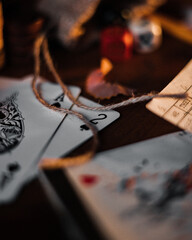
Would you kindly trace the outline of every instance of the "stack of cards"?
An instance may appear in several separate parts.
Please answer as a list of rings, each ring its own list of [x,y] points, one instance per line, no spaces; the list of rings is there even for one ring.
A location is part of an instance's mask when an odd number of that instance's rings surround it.
[[[66,154],[86,140],[91,136],[91,132],[80,120],[73,116],[68,116],[51,110],[42,105],[35,97],[32,91],[31,86],[32,75],[23,79],[23,81],[15,79],[13,80],[4,78],[0,79],[0,202],[7,202],[13,200],[23,185],[32,179],[38,173],[38,163],[42,157],[60,157]],[[61,89],[58,85],[45,82],[41,84],[41,93],[44,99],[53,105],[75,110],[82,113],[100,130],[119,117],[119,113],[114,111],[108,112],[107,113],[86,111],[74,107],[71,101],[63,94]],[[70,89],[74,97],[78,98],[80,94],[80,89],[71,85]],[[86,104],[95,106],[96,105],[92,102],[82,97],[79,99]]]
[[[192,222],[191,212],[192,208],[192,157],[192,134],[185,132],[178,132],[130,145],[97,154],[93,161],[87,163],[87,164],[75,167],[70,167],[64,170],[60,170],[59,176],[59,181],[54,181],[55,175],[51,172],[46,171],[42,172],[43,177],[47,179],[47,183],[55,190],[57,199],[59,198],[64,206],[70,207],[66,200],[67,196],[63,193],[63,189],[60,187],[62,182],[64,188],[69,182],[83,206],[84,212],[89,214],[91,220],[94,222],[96,230],[102,233],[102,238],[95,237],[93,232],[91,239],[99,239],[122,240],[129,239],[147,240],[162,239],[169,240],[184,239],[188,240],[192,238],[191,222]],[[70,209],[74,217],[81,227],[80,213],[76,213]],[[87,233],[90,230],[86,229]]]
[[[63,169],[55,173],[46,171],[42,171],[41,175],[44,182],[55,190],[56,198],[61,200],[63,206],[67,206],[72,212],[74,219],[79,219],[79,224],[86,234],[90,228],[93,234],[87,239],[99,239],[122,240],[128,239],[147,240],[170,240],[183,239],[187,240],[192,239],[192,232],[191,227],[192,219],[191,215],[192,205],[192,134],[186,131],[176,133],[163,136],[116,149],[100,153],[92,161],[80,166]],[[192,131],[192,61],[191,61],[182,71],[162,92],[163,94],[187,93],[188,95],[186,99],[163,98],[157,98],[152,100],[147,106],[148,109],[174,124],[186,130]],[[61,183],[70,189],[65,188],[75,199],[79,199],[79,208],[73,211],[74,206],[70,206],[71,199],[67,199],[66,195],[61,187]],[[88,212],[89,218],[86,223],[93,222],[94,228],[92,229],[90,224],[89,229],[83,226],[79,216],[86,218]],[[94,234],[94,229],[102,235],[102,239]],[[54,181],[55,175],[59,176],[59,181]],[[80,212],[80,208],[84,209]]]

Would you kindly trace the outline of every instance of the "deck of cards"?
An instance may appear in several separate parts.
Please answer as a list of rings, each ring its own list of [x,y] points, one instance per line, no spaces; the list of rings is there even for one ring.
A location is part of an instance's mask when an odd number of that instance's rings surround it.
[[[0,81],[0,203],[6,203],[14,200],[24,184],[28,182],[38,174],[38,165],[41,159],[45,157],[53,157],[55,158],[63,156],[71,151],[86,140],[91,137],[91,133],[80,120],[75,117],[53,111],[45,107],[38,101],[33,93],[31,86],[32,76],[28,76],[23,79],[15,79],[1,78]],[[71,101],[63,93],[60,87],[56,84],[49,83],[42,79],[40,87],[42,96],[49,104],[81,112],[100,130],[115,120],[119,117],[119,113],[115,111],[106,112],[94,112],[82,110],[75,107]],[[69,86],[74,97],[78,98],[80,94],[80,88],[73,86]],[[94,106],[96,104],[80,96],[80,100],[86,104]]]
[[[191,131],[192,99],[191,91],[192,81],[192,61],[183,70],[162,92],[166,94],[187,92],[189,96],[185,99],[177,99],[173,98],[157,99],[152,100],[147,106],[147,108],[163,118],[186,130],[162,136],[97,154],[92,161],[80,166],[70,167],[56,171],[51,171],[45,170],[40,173],[40,178],[45,188],[50,193],[50,189],[55,189],[49,195],[53,203],[59,199],[65,209],[69,209],[72,216],[87,236],[92,232],[91,239],[105,239],[122,240],[127,239],[148,240],[159,239],[170,240],[183,239],[187,240],[192,238],[191,224],[192,220],[191,214],[192,204],[192,135],[189,131]],[[70,203],[72,200],[80,203],[74,212]],[[90,221],[94,224],[87,229],[87,226]],[[86,223],[83,227],[81,215]],[[70,193],[71,200],[64,192]],[[55,181],[56,175],[59,180]],[[99,237],[95,232],[101,234]],[[187,124],[180,124],[183,122]]]
[[[83,165],[52,171],[38,168],[39,161],[45,158],[56,158],[63,157],[92,136],[90,129],[82,122],[74,116],[53,111],[44,106],[35,98],[31,86],[32,76],[28,76],[21,81],[16,79],[12,80],[4,78],[0,79],[0,204],[14,200],[23,186],[38,174],[45,189],[52,189],[50,198],[57,204],[60,200],[66,208],[66,202],[71,202],[61,184],[65,185],[71,191],[70,198],[77,196],[80,206],[78,210],[86,213],[83,217],[89,216],[93,223],[105,239],[122,240],[130,238],[146,240],[161,239],[173,240],[178,239],[191,239],[192,234],[191,227],[192,219],[190,213],[192,206],[191,202],[192,196],[192,151],[191,147],[192,139],[192,134],[186,131],[171,134],[101,153],[96,155],[92,161]],[[191,84],[192,61],[187,66],[168,86],[162,93],[188,92],[188,98],[183,100],[169,99],[154,99],[147,107],[160,116],[178,126],[182,127],[186,130],[191,130],[192,103]],[[62,91],[59,85],[49,83],[43,79],[38,79],[41,83],[40,88],[42,97],[51,105],[71,109],[84,115],[97,129],[101,130],[114,121],[119,118],[119,113],[115,111],[88,111],[75,106]],[[80,96],[80,88],[73,86],[69,86],[73,96],[86,105],[93,107],[100,105]],[[94,234],[93,239],[103,239]]]
[[[66,197],[62,194],[62,190],[59,186],[62,181],[66,184],[66,178],[68,179],[85,209],[94,220],[95,227],[103,234],[103,238],[90,238],[93,239],[102,239],[123,240],[127,239],[148,240],[169,240],[184,239],[188,240],[192,238],[191,224],[192,220],[191,212],[192,206],[192,183],[191,179],[192,155],[192,134],[183,131],[170,134],[122,147],[110,150],[97,154],[93,161],[81,166],[61,170],[59,183],[53,180],[54,175],[49,172],[44,173],[50,184],[56,191],[57,197],[65,204],[67,204]],[[78,218],[79,226],[81,221],[77,214],[74,218]]]

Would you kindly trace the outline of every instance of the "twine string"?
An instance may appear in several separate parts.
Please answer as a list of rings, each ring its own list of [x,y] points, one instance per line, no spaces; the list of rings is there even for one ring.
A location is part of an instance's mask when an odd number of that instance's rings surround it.
[[[40,70],[41,62],[40,58],[41,48],[42,48],[43,55],[47,66],[56,81],[61,87],[63,91],[73,103],[79,107],[87,110],[96,111],[106,111],[136,103],[150,100],[154,98],[165,98],[169,97],[174,98],[185,98],[187,94],[155,94],[151,93],[147,94],[137,97],[132,97],[124,101],[114,104],[98,107],[91,107],[84,104],[80,102],[73,96],[71,92],[62,80],[57,71],[53,63],[52,57],[51,57],[48,46],[48,42],[44,33],[36,39],[34,46],[34,58],[35,62],[34,73],[34,77],[32,83],[32,89],[37,99],[46,107],[52,110],[60,112],[64,114],[64,113],[73,115],[80,119],[91,131],[93,135],[93,143],[91,148],[85,153],[78,156],[73,157],[69,157],[54,159],[43,159],[40,164],[41,167],[48,168],[56,168],[82,164],[90,160],[94,155],[96,151],[98,144],[98,140],[97,131],[95,127],[81,114],[75,111],[63,108],[59,108],[51,105],[42,98],[36,86],[37,80],[40,74]]]
[[[34,50],[34,56],[35,62],[34,73],[34,77],[32,81],[32,89],[35,95],[39,102],[43,104],[46,107],[52,110],[63,113],[64,114],[69,114],[74,115],[82,121],[91,131],[93,135],[93,143],[91,149],[85,153],[82,154],[77,156],[71,157],[60,158],[56,159],[48,158],[44,159],[40,162],[40,166],[46,168],[52,168],[65,167],[84,163],[93,157],[96,151],[98,144],[97,130],[96,129],[83,115],[75,111],[63,108],[59,108],[55,106],[51,105],[41,97],[39,90],[38,92],[37,83],[36,85],[40,72],[40,62],[41,64],[40,57],[41,47],[44,40],[44,36],[42,35],[35,41]]]
[[[62,80],[54,66],[48,47],[48,43],[46,38],[43,42],[43,52],[44,58],[48,67],[50,71],[53,75],[56,81],[61,87],[64,92],[73,103],[79,107],[87,110],[96,111],[107,111],[111,110],[125,106],[129,106],[128,105],[150,100],[154,98],[165,98],[169,97],[176,98],[184,98],[187,96],[184,94],[155,94],[151,92],[151,93],[136,97],[132,97],[128,99],[118,103],[114,104],[107,105],[99,107],[91,107],[84,104],[79,101],[75,98],[74,97],[71,92]]]

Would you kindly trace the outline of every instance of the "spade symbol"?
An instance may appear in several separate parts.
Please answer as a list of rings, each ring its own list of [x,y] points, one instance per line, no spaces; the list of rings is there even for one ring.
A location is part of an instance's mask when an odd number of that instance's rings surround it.
[[[62,105],[58,102],[56,102],[51,105],[54,106],[58,108],[62,107],[60,106]]]
[[[88,126],[86,126],[85,124],[80,126],[80,130],[82,131],[87,130],[85,131],[89,130]]]

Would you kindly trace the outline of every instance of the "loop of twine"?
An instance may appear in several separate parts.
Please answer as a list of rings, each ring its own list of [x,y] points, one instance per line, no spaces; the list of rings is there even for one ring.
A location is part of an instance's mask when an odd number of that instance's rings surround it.
[[[53,75],[56,81],[61,87],[64,92],[73,103],[79,107],[87,110],[96,111],[107,111],[125,106],[139,102],[151,100],[153,98],[163,98],[170,97],[181,98],[185,97],[185,94],[155,94],[151,93],[137,97],[132,97],[124,101],[114,104],[98,107],[90,107],[80,102],[73,96],[68,88],[61,79],[57,71],[54,66],[52,59],[49,52],[47,39],[44,39],[43,44],[43,52],[44,58],[49,69]]]
[[[96,151],[98,144],[97,130],[93,126],[83,115],[75,111],[63,108],[59,108],[55,106],[51,105],[42,98],[37,88],[36,83],[40,73],[40,57],[41,47],[44,40],[44,36],[42,35],[35,41],[34,50],[35,66],[34,73],[34,77],[32,81],[32,89],[35,95],[39,102],[43,104],[46,107],[52,110],[67,114],[71,114],[76,116],[77,117],[86,124],[87,127],[92,131],[93,137],[93,143],[91,149],[87,152],[78,156],[61,158],[56,159],[48,158],[44,159],[40,162],[40,166],[44,168],[52,168],[65,167],[84,163],[93,157]]]
[[[44,168],[56,168],[82,164],[91,159],[94,155],[96,151],[98,144],[98,140],[97,131],[95,127],[81,114],[75,111],[63,108],[59,108],[51,105],[42,98],[36,86],[37,79],[40,73],[40,67],[41,63],[40,59],[41,47],[46,64],[56,81],[61,87],[63,91],[73,103],[79,107],[87,110],[96,111],[106,111],[136,103],[150,100],[154,98],[165,98],[169,97],[176,98],[185,98],[187,94],[155,94],[151,93],[147,94],[137,97],[132,97],[124,101],[114,104],[98,107],[91,107],[84,104],[80,102],[73,96],[71,92],[62,80],[54,66],[48,47],[48,43],[46,39],[44,33],[36,39],[34,46],[34,57],[35,61],[34,76],[32,83],[32,88],[34,93],[36,97],[43,105],[52,110],[57,111],[63,113],[70,114],[74,115],[84,122],[87,127],[92,131],[93,137],[93,143],[91,149],[85,153],[78,156],[55,159],[48,158],[41,161],[40,166]]]

